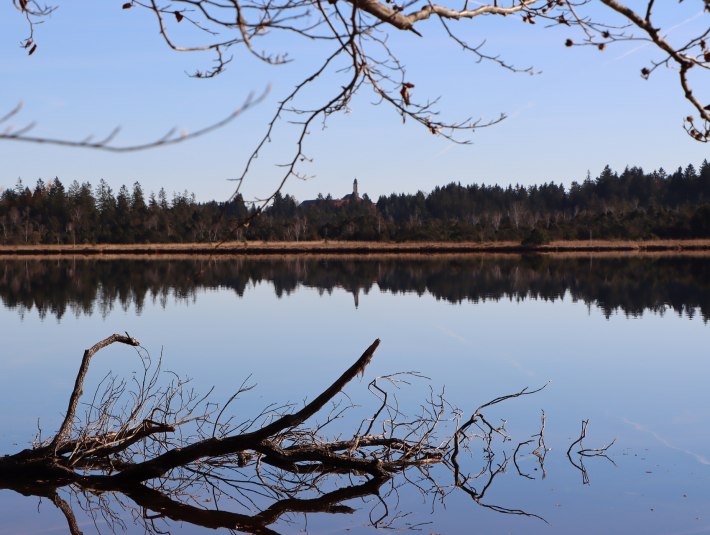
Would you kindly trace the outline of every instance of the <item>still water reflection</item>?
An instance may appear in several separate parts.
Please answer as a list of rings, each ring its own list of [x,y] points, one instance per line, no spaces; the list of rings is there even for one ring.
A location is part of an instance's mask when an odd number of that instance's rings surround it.
[[[5,307],[22,312],[36,308],[41,318],[49,314],[60,318],[68,312],[75,314],[108,314],[116,303],[125,308],[133,304],[139,314],[148,299],[156,300],[165,308],[168,296],[191,299],[202,289],[231,289],[242,297],[248,286],[264,282],[272,283],[277,298],[288,295],[303,286],[330,293],[337,288],[351,293],[357,307],[360,294],[367,293],[375,286],[382,292],[428,294],[455,304],[465,301],[538,298],[548,300],[562,299],[567,292],[572,298],[600,308],[607,318],[618,310],[630,315],[641,315],[644,311],[663,312],[668,309],[691,316],[699,312],[706,322],[710,317],[710,263],[707,256],[677,256],[520,257],[460,256],[411,259],[393,258],[312,258],[294,257],[277,261],[247,259],[215,260],[90,260],[0,261],[0,296]]]
[[[220,260],[44,261],[8,260],[0,261],[0,333],[4,342],[0,370],[0,403],[3,407],[0,453],[12,453],[27,446],[37,431],[37,417],[46,435],[58,427],[82,349],[113,331],[130,331],[156,356],[162,351],[165,368],[193,377],[197,391],[215,386],[214,401],[223,403],[250,373],[259,386],[234,407],[239,414],[252,414],[267,404],[310,399],[349,365],[375,337],[384,340],[363,381],[346,391],[358,405],[372,376],[413,369],[430,378],[398,391],[401,406],[415,409],[429,396],[428,383],[466,413],[499,395],[550,383],[542,392],[493,407],[487,417],[496,426],[504,419],[512,441],[496,443],[494,463],[478,441],[468,453],[469,493],[454,487],[451,471],[436,467],[431,473],[439,491],[410,474],[378,493],[389,496],[383,505],[375,495],[353,494],[342,503],[356,510],[303,515],[297,508],[288,510],[269,527],[277,532],[369,532],[371,519],[385,512],[395,528],[420,527],[426,532],[543,533],[710,532],[705,498],[710,490],[710,420],[707,383],[710,304],[710,260],[706,257],[491,257]],[[66,520],[51,502],[0,490],[0,533],[66,530]],[[94,362],[87,391],[91,391],[109,369],[129,378],[138,364],[130,352],[113,348]],[[615,442],[604,457],[566,455],[587,418],[589,422],[583,446],[591,450]],[[95,532],[94,521],[78,507],[77,521],[85,532]],[[220,502],[220,507],[241,514],[254,513],[248,504]],[[200,532],[192,523],[167,522],[170,531]],[[137,529],[129,512],[120,515],[129,533]],[[336,422],[336,431],[353,434],[348,422]],[[539,449],[542,410],[545,416],[544,447]],[[104,496],[105,501],[132,501],[124,497]],[[65,488],[63,498],[70,505],[75,498]],[[345,478],[348,489],[364,482]],[[97,525],[106,527],[106,519],[99,514]],[[508,514],[520,510],[537,517]],[[211,507],[198,499],[193,505]]]

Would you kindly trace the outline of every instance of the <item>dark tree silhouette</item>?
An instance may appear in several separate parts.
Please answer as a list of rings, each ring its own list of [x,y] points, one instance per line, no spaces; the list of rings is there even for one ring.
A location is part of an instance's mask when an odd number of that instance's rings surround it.
[[[637,167],[627,167],[619,174],[607,166],[596,179],[589,178],[582,183],[575,182],[568,188],[552,183],[523,187],[450,184],[436,187],[431,193],[382,195],[374,205],[367,197],[335,199],[323,197],[300,203],[291,195],[276,194],[271,204],[264,210],[249,208],[240,195],[228,202],[197,203],[189,192],[174,193],[170,202],[164,189],[146,205],[140,183],[134,183],[132,194],[124,184],[117,194],[101,179],[93,194],[91,184],[73,181],[67,191],[58,177],[46,181],[39,179],[32,191],[19,181],[14,189],[7,189],[0,194],[0,245],[48,244],[196,242],[213,243],[230,239],[292,241],[329,239],[355,241],[516,241],[532,247],[554,240],[588,240],[590,232],[597,239],[689,239],[710,237],[710,163],[705,159],[697,169],[691,164],[668,175],[663,169],[648,173]]]

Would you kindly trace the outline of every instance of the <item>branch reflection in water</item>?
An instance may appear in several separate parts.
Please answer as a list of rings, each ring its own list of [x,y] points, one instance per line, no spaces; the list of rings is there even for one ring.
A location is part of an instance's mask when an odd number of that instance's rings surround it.
[[[364,373],[380,342],[376,339],[353,365],[304,407],[270,405],[253,418],[227,417],[230,405],[253,388],[246,381],[222,407],[189,389],[189,383],[171,373],[164,374],[139,342],[127,334],[110,336],[85,351],[61,428],[48,440],[38,436],[31,448],[0,458],[0,488],[47,499],[61,511],[72,534],[82,533],[72,505],[76,504],[91,517],[96,527],[103,520],[114,532],[128,527],[124,509],[149,533],[162,533],[175,520],[209,528],[224,528],[251,533],[276,533],[274,525],[295,513],[351,514],[357,510],[356,499],[369,509],[369,522],[376,527],[418,528],[406,522],[406,513],[397,509],[399,494],[409,485],[436,503],[460,489],[479,506],[496,512],[545,520],[533,512],[489,502],[485,495],[513,458],[519,476],[535,479],[519,470],[518,459],[529,448],[544,474],[547,448],[544,438],[545,418],[543,413],[539,430],[528,440],[516,442],[508,432],[505,420],[495,424],[487,413],[493,406],[541,391],[525,389],[484,402],[467,416],[431,389],[418,414],[406,415],[397,400],[396,390],[422,377],[413,371],[374,378],[367,386],[374,402],[351,436],[326,437],[325,428],[338,420],[352,421],[353,397],[344,391],[352,379]],[[129,381],[109,375],[88,400],[83,398],[84,384],[93,355],[115,342],[135,347],[143,370]],[[578,469],[569,452],[579,444],[579,456],[606,455],[609,446],[596,450],[581,447],[588,423],[584,420],[580,437],[569,446],[568,459]],[[237,513],[222,509],[228,503],[245,511]],[[478,472],[469,469],[475,462],[483,462]],[[87,408],[82,416],[77,414],[80,403]]]

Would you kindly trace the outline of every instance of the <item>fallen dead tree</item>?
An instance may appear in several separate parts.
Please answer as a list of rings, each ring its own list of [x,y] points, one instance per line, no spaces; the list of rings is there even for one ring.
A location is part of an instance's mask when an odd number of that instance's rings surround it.
[[[368,496],[375,505],[369,513],[373,525],[386,525],[398,517],[388,510],[387,497],[398,492],[391,480],[399,474],[422,491],[442,498],[460,488],[479,505],[502,513],[540,517],[522,510],[486,503],[485,494],[495,478],[505,471],[511,458],[520,476],[533,478],[519,470],[518,458],[526,447],[543,468],[547,449],[544,442],[544,412],[539,432],[532,439],[518,443],[512,454],[496,450],[496,438],[509,443],[505,422],[493,425],[482,411],[507,400],[537,392],[526,389],[493,400],[478,407],[467,418],[432,391],[416,417],[405,417],[387,386],[397,386],[418,374],[411,372],[376,378],[367,386],[376,399],[373,409],[347,437],[325,438],[324,428],[344,416],[354,405],[336,400],[346,385],[365,370],[380,342],[376,339],[348,370],[308,403],[295,412],[291,406],[270,406],[254,417],[239,421],[226,416],[231,402],[252,388],[244,382],[222,407],[211,403],[209,395],[198,396],[184,380],[173,375],[166,385],[161,380],[160,363],[155,364],[132,336],[115,334],[85,350],[63,422],[54,436],[43,441],[39,436],[31,448],[0,458],[0,488],[49,499],[65,515],[71,533],[80,533],[72,507],[59,493],[67,493],[96,519],[100,516],[114,528],[124,526],[122,516],[115,512],[107,497],[119,494],[133,502],[128,508],[148,531],[161,531],[154,524],[157,519],[184,521],[211,528],[225,528],[253,533],[274,533],[271,526],[287,514],[312,512],[351,513],[355,510],[343,502]],[[82,417],[77,414],[91,360],[99,350],[116,342],[137,348],[144,369],[131,386],[117,377],[107,377],[89,400],[81,401],[88,408]],[[460,467],[459,452],[470,450],[474,442],[482,447],[483,463],[481,470],[470,474]],[[229,512],[216,503],[231,497],[244,513]],[[326,413],[322,422],[304,425],[318,413]],[[435,467],[442,468],[446,481],[431,471]]]

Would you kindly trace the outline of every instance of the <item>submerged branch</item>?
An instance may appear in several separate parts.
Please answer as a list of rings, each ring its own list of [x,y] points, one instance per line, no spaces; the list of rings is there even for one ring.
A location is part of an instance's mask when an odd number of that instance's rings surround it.
[[[143,379],[134,380],[135,391],[125,394],[125,383],[112,378],[104,381],[88,406],[86,420],[80,421],[76,414],[92,356],[114,342],[141,348],[132,336],[115,334],[85,350],[65,417],[52,440],[0,459],[0,488],[48,498],[63,512],[71,533],[80,532],[71,507],[58,493],[60,489],[82,503],[81,507],[122,524],[105,497],[112,496],[125,508],[125,496],[143,511],[134,518],[140,518],[147,532],[161,532],[153,523],[160,518],[188,522],[210,528],[228,528],[251,533],[276,534],[270,526],[289,513],[323,512],[333,514],[354,513],[354,509],[345,501],[371,496],[376,498],[369,517],[374,526],[390,525],[399,515],[382,524],[389,513],[388,498],[397,499],[398,486],[392,480],[397,474],[424,493],[445,496],[451,491],[439,483],[432,468],[436,464],[454,475],[453,487],[469,495],[477,505],[500,513],[543,518],[515,507],[492,504],[483,499],[495,480],[503,474],[511,457],[520,475],[529,478],[517,465],[519,449],[537,439],[533,454],[544,471],[544,439],[545,417],[543,412],[539,432],[517,446],[511,455],[503,448],[501,461],[495,461],[494,439],[511,440],[504,427],[492,425],[482,411],[504,401],[540,391],[526,389],[499,397],[479,406],[465,423],[459,424],[460,413],[432,391],[418,416],[406,416],[385,384],[398,386],[422,375],[412,372],[389,375],[370,381],[368,389],[377,402],[350,438],[341,436],[331,440],[322,435],[322,429],[354,406],[341,407],[335,399],[353,379],[364,372],[380,343],[376,339],[346,371],[299,411],[283,414],[291,405],[269,406],[254,418],[235,425],[219,421],[225,410],[187,390],[185,381],[173,378],[167,387],[157,383],[159,364],[152,370],[150,360],[139,348],[144,368]],[[461,448],[469,449],[473,440],[483,443],[484,468],[477,475],[465,474],[458,459]],[[217,505],[219,498],[230,498],[248,510],[244,513],[228,512]],[[332,406],[323,423],[304,426],[307,421],[328,405]],[[579,450],[581,456],[605,456],[606,448]],[[438,429],[453,426],[451,438],[437,438]],[[196,497],[207,494],[215,507],[205,507]],[[480,477],[484,487],[478,492],[473,485]],[[119,407],[124,395],[131,401],[128,407]],[[475,425],[479,430],[472,434],[466,430]],[[237,394],[251,388],[242,384]]]

